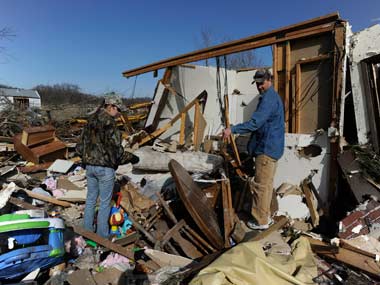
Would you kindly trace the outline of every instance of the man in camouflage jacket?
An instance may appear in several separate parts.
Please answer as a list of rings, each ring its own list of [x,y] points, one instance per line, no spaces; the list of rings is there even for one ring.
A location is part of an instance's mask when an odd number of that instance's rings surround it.
[[[87,124],[83,130],[80,141],[77,147],[77,151],[82,158],[82,163],[86,166],[87,188],[87,193],[84,217],[84,228],[90,231],[94,231],[93,223],[95,214],[96,203],[99,196],[100,201],[97,219],[96,233],[106,239],[109,235],[109,216],[111,207],[110,202],[112,197],[115,178],[115,171],[119,165],[125,164],[129,162],[136,163],[139,158],[124,150],[122,143],[122,139],[121,132],[118,130],[115,119],[119,114],[123,106],[121,98],[113,93],[105,97],[104,106],[90,116]]]

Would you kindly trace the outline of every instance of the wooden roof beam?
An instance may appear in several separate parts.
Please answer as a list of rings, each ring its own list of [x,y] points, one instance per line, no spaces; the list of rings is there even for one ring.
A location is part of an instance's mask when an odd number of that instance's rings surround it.
[[[333,30],[337,21],[340,20],[338,12],[326,15],[282,28],[241,39],[221,44],[211,47],[199,50],[163,60],[123,72],[123,76],[129,77],[165,68],[170,67],[214,57],[220,56],[252,49],[262,47],[281,42],[328,32]]]

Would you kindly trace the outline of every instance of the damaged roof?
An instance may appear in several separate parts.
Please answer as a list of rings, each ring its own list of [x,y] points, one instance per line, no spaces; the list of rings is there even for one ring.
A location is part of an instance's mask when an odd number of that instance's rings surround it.
[[[39,94],[36,90],[18,89],[4,88],[0,88],[0,95],[8,97],[23,97],[40,99],[40,95]]]

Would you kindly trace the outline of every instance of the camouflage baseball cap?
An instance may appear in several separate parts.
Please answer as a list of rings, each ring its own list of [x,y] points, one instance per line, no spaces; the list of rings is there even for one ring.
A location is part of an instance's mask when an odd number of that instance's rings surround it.
[[[104,96],[105,101],[104,102],[105,105],[113,105],[117,107],[120,111],[123,111],[125,109],[122,101],[122,97],[113,92],[106,94]]]

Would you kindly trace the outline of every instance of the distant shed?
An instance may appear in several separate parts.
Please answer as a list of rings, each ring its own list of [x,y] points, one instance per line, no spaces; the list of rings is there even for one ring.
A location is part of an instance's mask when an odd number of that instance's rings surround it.
[[[38,91],[34,90],[19,89],[5,88],[0,88],[0,97],[2,96],[6,97],[16,106],[22,109],[35,108],[40,108],[41,106],[41,99],[39,94]],[[0,109],[4,108],[0,105]]]

